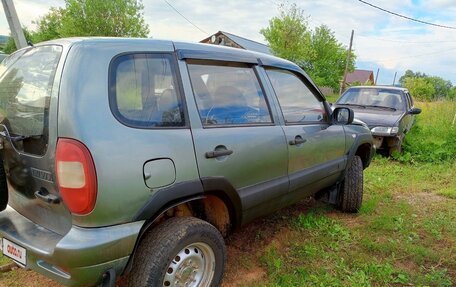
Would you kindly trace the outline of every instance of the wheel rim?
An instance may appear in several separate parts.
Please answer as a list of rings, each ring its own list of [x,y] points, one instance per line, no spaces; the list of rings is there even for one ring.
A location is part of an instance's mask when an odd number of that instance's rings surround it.
[[[215,256],[211,247],[205,243],[199,242],[188,245],[182,249],[173,259],[167,267],[163,282],[163,286],[196,287],[198,286],[203,287],[209,286],[213,278],[215,270]]]

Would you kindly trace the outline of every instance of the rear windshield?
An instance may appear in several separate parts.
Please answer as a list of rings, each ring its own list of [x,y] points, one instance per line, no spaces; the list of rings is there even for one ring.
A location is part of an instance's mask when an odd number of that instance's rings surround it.
[[[62,50],[61,46],[42,46],[27,50],[21,54],[14,54],[3,62],[0,71],[0,123],[4,125],[12,136],[23,136],[23,140],[15,141],[14,144],[17,149],[29,153],[38,154],[42,154],[46,151],[49,107],[53,81],[57,66]]]
[[[378,88],[351,88],[345,92],[337,102],[337,104],[370,106],[383,107],[390,108],[398,110],[405,110],[405,101],[402,92],[399,90],[388,89]]]

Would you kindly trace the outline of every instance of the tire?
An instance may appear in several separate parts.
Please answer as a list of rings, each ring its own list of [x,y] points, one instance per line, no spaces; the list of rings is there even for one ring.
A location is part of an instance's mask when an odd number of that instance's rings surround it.
[[[1,157],[0,158],[0,211],[2,211],[6,209],[8,202],[8,191],[6,175],[4,168],[3,161]]]
[[[131,287],[194,286],[219,286],[222,279],[226,257],[226,250],[223,238],[218,230],[210,224],[202,220],[191,217],[178,217],[170,219],[148,232],[142,240],[135,254],[132,271],[126,276],[125,286]],[[192,282],[188,285],[179,285],[185,282]],[[177,280],[179,284],[175,284]]]
[[[339,195],[338,203],[338,207],[341,211],[349,213],[354,213],[358,212],[360,208],[362,203],[363,193],[363,166],[361,158],[355,155],[346,172],[345,176]]]
[[[390,147],[389,146],[388,152],[388,156],[392,156],[394,152],[395,153],[396,152],[400,154],[402,151],[402,141],[400,141],[397,145]]]

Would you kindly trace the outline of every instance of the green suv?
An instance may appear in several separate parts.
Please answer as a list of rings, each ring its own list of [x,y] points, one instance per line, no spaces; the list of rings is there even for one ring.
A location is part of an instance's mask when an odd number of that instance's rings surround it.
[[[217,286],[221,282],[226,256],[224,237],[254,219],[273,212],[313,195],[323,198],[347,212],[356,212],[360,208],[363,190],[363,171],[370,163],[373,152],[372,134],[365,124],[353,120],[353,111],[345,106],[332,111],[317,87],[297,65],[283,59],[243,50],[209,45],[142,39],[100,38],[73,38],[48,42],[22,49],[6,58],[0,66],[0,211],[0,233],[2,252],[23,267],[30,268],[67,286],[114,286],[119,278],[125,286]]]

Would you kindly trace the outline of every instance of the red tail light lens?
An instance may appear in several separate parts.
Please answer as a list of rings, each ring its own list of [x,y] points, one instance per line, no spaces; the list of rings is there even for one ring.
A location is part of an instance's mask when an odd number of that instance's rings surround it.
[[[55,168],[56,168],[57,181],[61,196],[69,209],[73,214],[84,215],[90,213],[93,209],[95,205],[97,194],[97,180],[95,168],[91,154],[87,147],[78,141],[72,139],[60,138],[57,144]]]

